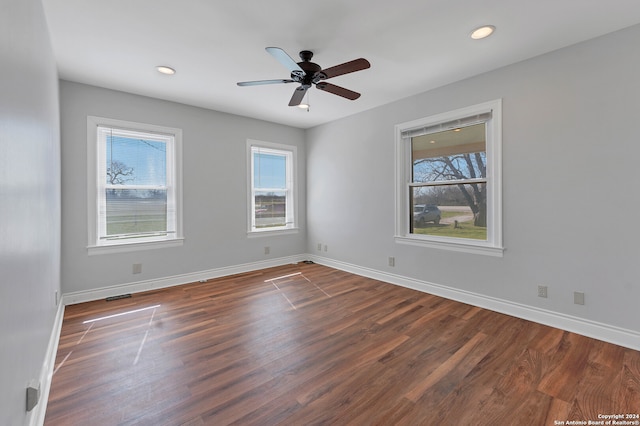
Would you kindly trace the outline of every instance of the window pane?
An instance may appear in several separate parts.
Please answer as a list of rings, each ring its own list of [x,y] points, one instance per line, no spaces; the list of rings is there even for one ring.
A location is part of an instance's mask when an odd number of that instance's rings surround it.
[[[141,139],[119,136],[115,133],[106,135],[106,184],[111,185],[143,185],[166,186],[166,143],[147,139]]]
[[[485,123],[411,138],[412,172],[413,182],[421,183],[426,182],[486,178],[486,160]]]
[[[286,156],[261,152],[259,150],[254,153],[254,188],[269,188],[286,189]]]
[[[148,233],[162,233],[167,231],[167,190],[131,189],[106,189],[106,215],[107,237],[130,234],[142,234],[141,237],[148,236]]]
[[[486,184],[481,184],[453,185],[447,185],[416,187],[410,189],[411,209],[410,219],[411,233],[482,240],[487,240],[486,220],[487,216],[486,197]]]
[[[286,226],[286,191],[264,192],[266,191],[255,191],[255,227],[260,228],[282,226]]]

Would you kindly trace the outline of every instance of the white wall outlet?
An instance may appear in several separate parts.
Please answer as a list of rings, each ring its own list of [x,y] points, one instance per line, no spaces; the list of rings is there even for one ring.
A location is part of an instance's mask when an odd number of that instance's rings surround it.
[[[264,254],[266,255],[270,254],[270,248],[269,246],[265,246],[264,249]]]
[[[326,245],[324,245],[324,251],[327,252],[328,250],[328,246]]]
[[[322,245],[321,243],[317,243],[317,251],[321,251],[322,249]]]
[[[132,266],[132,273],[135,274],[140,274],[142,271],[142,264],[140,263],[134,263]]]
[[[395,266],[395,257],[389,257],[388,260],[388,266],[393,267]]]
[[[583,305],[585,304],[585,296],[584,292],[574,292],[574,304]]]
[[[538,297],[547,298],[547,286],[539,285],[538,288]]]

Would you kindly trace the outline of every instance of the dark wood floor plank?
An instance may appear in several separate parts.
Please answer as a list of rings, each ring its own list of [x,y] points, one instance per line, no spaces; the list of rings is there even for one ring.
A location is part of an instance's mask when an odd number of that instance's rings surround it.
[[[598,413],[640,413],[640,353],[535,323],[314,264],[294,264],[136,294],[124,300],[90,302],[66,307],[46,416],[46,425],[277,425],[426,425],[553,424],[557,420],[597,420]]]

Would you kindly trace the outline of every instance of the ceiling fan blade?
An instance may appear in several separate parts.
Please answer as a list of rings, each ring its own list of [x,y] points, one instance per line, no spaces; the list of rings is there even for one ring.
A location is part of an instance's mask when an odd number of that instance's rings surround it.
[[[276,47],[268,47],[264,49],[270,54],[284,66],[293,74],[303,77],[305,73],[302,69],[285,51],[280,48]]]
[[[367,60],[363,58],[359,58],[348,62],[325,69],[320,72],[320,79],[327,79],[365,69],[370,68],[370,64]]]
[[[354,100],[360,98],[361,94],[342,87],[325,82],[320,82],[316,84],[317,88],[324,91],[332,93],[350,100]]]
[[[291,99],[288,105],[291,106],[299,106],[302,101],[309,86],[303,85],[301,85],[295,90]]]
[[[290,83],[294,82],[294,80],[288,79],[275,79],[273,80],[266,80],[254,81],[238,82],[237,85],[240,86],[245,86],[266,85],[271,84]]]

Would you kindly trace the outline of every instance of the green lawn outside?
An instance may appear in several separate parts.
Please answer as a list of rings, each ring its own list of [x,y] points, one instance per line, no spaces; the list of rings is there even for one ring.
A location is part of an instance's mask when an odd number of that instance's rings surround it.
[[[454,228],[454,224],[445,224],[441,223],[438,225],[431,223],[427,223],[423,228],[414,227],[413,234],[419,234],[439,236],[470,239],[483,240],[487,240],[487,231],[486,227],[478,227],[473,225],[473,221],[468,221],[458,223],[458,228]],[[459,213],[451,212],[443,212],[442,217],[445,218],[459,215]]]
[[[112,235],[152,232],[163,232],[167,230],[166,217],[157,215],[139,215],[119,216],[107,217],[107,236]]]

